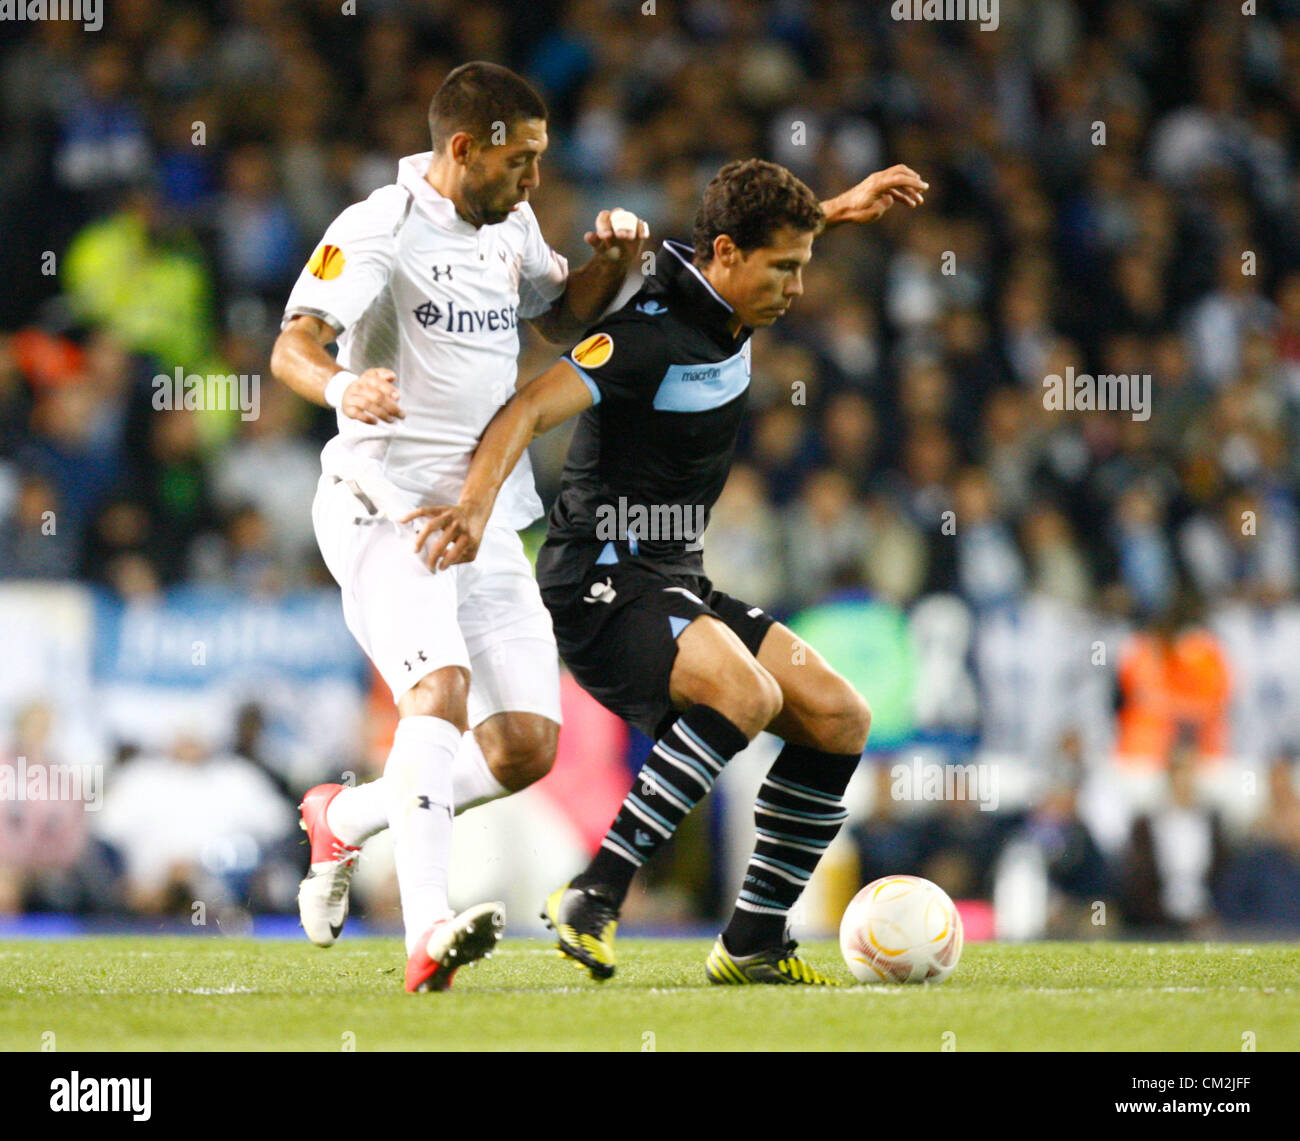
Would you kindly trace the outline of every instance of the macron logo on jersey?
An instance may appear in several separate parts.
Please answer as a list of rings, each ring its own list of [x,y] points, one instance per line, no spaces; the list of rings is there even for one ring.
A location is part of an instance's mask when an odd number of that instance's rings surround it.
[[[678,380],[683,383],[695,383],[716,380],[723,374],[721,368],[716,367],[685,369],[678,374]]]
[[[495,309],[481,310],[458,309],[453,301],[447,301],[444,309],[430,299],[412,310],[416,320],[423,327],[428,329],[441,325],[442,330],[449,333],[472,333],[509,331],[517,327],[517,307],[512,305]]]

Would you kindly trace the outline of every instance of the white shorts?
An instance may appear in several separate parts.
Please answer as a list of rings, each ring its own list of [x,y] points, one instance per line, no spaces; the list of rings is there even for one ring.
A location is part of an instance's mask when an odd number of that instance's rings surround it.
[[[488,525],[475,561],[433,573],[414,551],[417,524],[400,525],[371,511],[347,484],[325,474],[319,482],[312,513],[317,540],[326,565],[341,587],[346,624],[392,691],[395,701],[430,671],[455,665],[469,670],[468,720],[471,727],[499,712],[535,713],[561,723],[558,658],[552,626],[518,533],[505,526]]]

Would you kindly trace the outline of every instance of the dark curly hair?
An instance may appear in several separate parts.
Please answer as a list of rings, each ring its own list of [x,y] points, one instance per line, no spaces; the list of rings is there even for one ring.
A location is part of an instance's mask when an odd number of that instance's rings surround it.
[[[784,167],[758,158],[729,162],[715,175],[706,188],[694,222],[693,240],[695,259],[701,266],[712,262],[714,238],[725,233],[745,253],[766,245],[775,231],[786,226],[798,231],[819,233],[825,224],[825,216],[818,199],[806,184]]]

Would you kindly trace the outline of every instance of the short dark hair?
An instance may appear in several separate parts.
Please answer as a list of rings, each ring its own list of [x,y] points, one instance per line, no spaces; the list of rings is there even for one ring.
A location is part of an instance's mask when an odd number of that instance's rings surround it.
[[[820,232],[825,223],[825,215],[815,194],[789,170],[777,164],[757,159],[729,162],[715,175],[706,188],[694,224],[693,241],[695,258],[701,265],[712,262],[714,238],[725,232],[745,254],[768,243],[775,231],[786,226],[798,231]]]
[[[455,133],[464,131],[483,144],[490,142],[495,122],[505,123],[507,131],[519,120],[548,118],[544,100],[526,80],[503,66],[475,60],[457,67],[449,73],[431,100],[428,119],[433,150],[440,150]]]

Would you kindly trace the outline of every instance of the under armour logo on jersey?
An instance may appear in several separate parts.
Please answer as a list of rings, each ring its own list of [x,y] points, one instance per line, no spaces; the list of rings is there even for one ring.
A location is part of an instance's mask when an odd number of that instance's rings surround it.
[[[648,315],[658,315],[667,311],[667,306],[656,300],[651,299],[640,303],[636,306],[637,310]]]
[[[414,309],[415,318],[422,326],[427,328],[438,322],[442,315],[440,308],[431,301],[427,301]]]
[[[416,659],[421,662],[427,662],[428,659],[423,650],[417,651]],[[404,660],[404,666],[410,672],[413,668],[413,663],[409,660]]]
[[[611,603],[616,596],[616,591],[612,584],[612,579],[607,577],[603,582],[592,583],[589,587],[588,594],[582,601],[589,603],[595,603],[600,602]]]
[[[430,273],[435,284],[440,281],[441,276],[445,273],[449,280],[452,280],[452,266],[448,265],[443,267],[435,266],[430,267]]]

